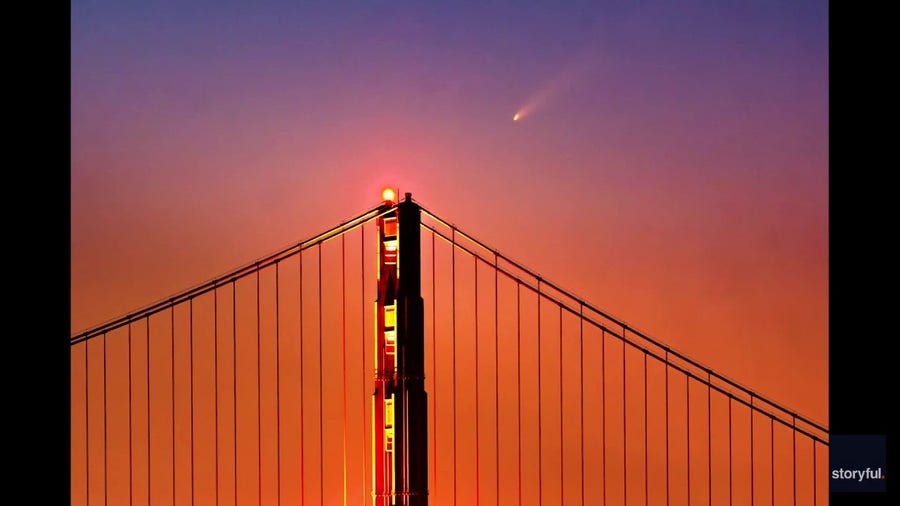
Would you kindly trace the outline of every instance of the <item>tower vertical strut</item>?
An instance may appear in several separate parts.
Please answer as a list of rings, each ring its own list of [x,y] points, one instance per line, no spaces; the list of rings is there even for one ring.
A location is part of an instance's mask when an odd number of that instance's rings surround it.
[[[387,199],[382,205],[393,210],[376,219],[378,234],[378,293],[375,306],[376,333],[375,338],[375,389],[373,395],[373,506],[426,506],[428,502],[427,479],[428,474],[427,431],[427,398],[424,387],[424,306],[421,294],[420,209],[408,192],[398,205]]]

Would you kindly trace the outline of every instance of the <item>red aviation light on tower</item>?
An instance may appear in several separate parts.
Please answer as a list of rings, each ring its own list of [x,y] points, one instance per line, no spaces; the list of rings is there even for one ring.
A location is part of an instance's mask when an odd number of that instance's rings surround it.
[[[397,195],[393,188],[388,187],[382,190],[382,198],[384,202],[392,204],[396,203]]]

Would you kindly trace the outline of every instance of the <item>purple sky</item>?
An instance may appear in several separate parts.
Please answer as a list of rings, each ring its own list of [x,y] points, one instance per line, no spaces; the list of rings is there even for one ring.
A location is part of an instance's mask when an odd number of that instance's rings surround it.
[[[397,185],[431,210],[600,307],[730,377],[822,422],[827,421],[828,112],[827,3],[802,1],[712,2],[79,2],[72,3],[72,332],[80,331],[164,297],[323,230],[376,204],[382,186]],[[517,123],[511,117],[529,102],[538,104]]]

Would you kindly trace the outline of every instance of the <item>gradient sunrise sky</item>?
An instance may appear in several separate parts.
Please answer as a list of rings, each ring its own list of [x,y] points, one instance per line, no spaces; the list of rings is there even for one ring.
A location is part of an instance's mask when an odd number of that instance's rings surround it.
[[[731,378],[822,423],[827,421],[828,158],[827,5],[826,1],[682,2],[157,2],[74,1],[72,7],[71,73],[72,333],[81,331],[197,284],[293,242],[308,238],[376,204],[382,186],[393,185],[456,225],[610,313]]]

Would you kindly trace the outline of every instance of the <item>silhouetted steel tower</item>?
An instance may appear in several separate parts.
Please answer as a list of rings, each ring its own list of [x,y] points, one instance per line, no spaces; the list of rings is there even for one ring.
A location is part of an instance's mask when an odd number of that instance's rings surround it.
[[[404,200],[390,212],[377,219],[378,237],[378,293],[376,302],[375,369],[375,390],[373,397],[373,506],[424,506],[428,505],[427,476],[427,398],[424,388],[424,312],[421,294],[420,209],[407,193]],[[383,195],[385,206],[394,206],[394,193],[387,189]]]

